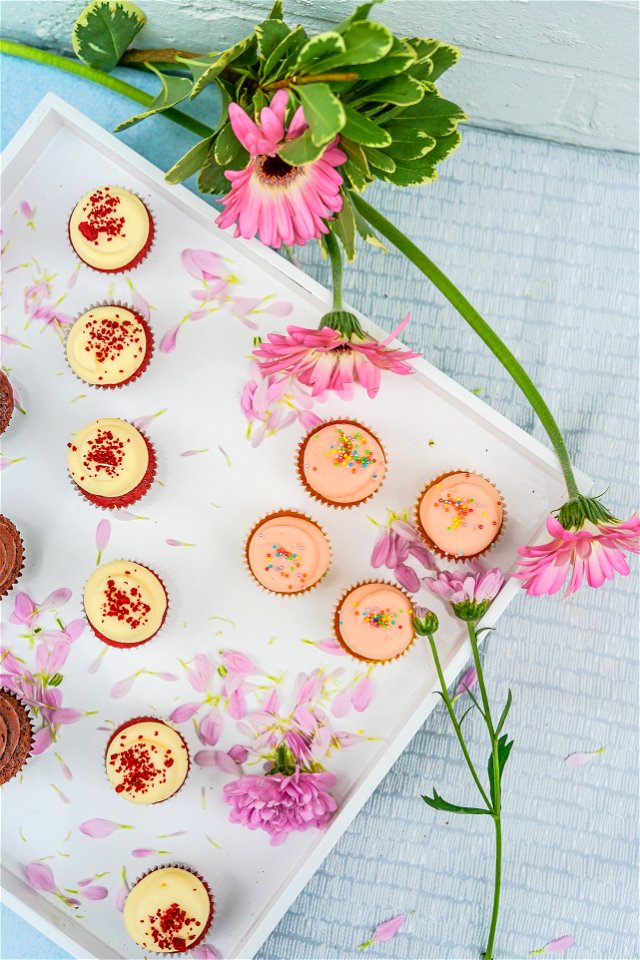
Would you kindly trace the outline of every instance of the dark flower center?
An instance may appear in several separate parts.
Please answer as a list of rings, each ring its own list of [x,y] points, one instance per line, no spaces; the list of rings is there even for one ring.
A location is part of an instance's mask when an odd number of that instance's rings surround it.
[[[296,177],[300,168],[289,164],[277,155],[272,156],[264,155],[258,158],[257,166],[257,170],[262,180],[267,183],[275,186],[288,184]]]

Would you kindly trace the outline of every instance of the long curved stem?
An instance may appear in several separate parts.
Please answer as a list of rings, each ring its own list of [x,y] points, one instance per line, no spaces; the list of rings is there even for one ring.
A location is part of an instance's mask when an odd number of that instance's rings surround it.
[[[325,234],[324,240],[328,253],[330,261],[332,273],[332,277],[333,299],[332,304],[333,310],[342,310],[342,289],[343,267],[342,257],[339,244],[332,232]]]
[[[489,348],[513,378],[537,414],[557,454],[569,494],[572,499],[580,495],[564,438],[549,408],[532,380],[514,355],[483,318],[446,275],[408,238],[378,211],[357,194],[351,193],[351,199],[353,204],[366,220],[395,246],[438,288]]]
[[[10,40],[0,39],[0,52],[54,67],[95,82],[146,106],[150,106],[154,100],[154,96],[111,75],[94,69],[78,61]],[[202,138],[211,136],[213,130],[197,120],[174,108],[163,111],[164,116]]]

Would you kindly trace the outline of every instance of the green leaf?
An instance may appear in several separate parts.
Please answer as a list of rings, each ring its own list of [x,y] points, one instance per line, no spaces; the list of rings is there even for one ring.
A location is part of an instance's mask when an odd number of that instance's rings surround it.
[[[331,30],[312,37],[301,47],[297,54],[295,68],[308,67],[307,73],[311,74],[321,72],[316,63],[324,57],[345,53],[346,48],[344,40],[340,34]]]
[[[339,32],[342,32],[348,28],[354,22],[365,20],[367,19],[372,8],[378,3],[383,2],[383,0],[372,0],[359,6],[349,15],[349,16],[338,24],[335,29]]]
[[[355,222],[353,208],[350,200],[347,194],[343,190],[342,194],[343,200],[343,205],[340,211],[335,217],[331,227],[332,232],[338,237],[344,249],[346,258],[348,262],[352,262],[356,259]]]
[[[347,161],[341,166],[340,171],[349,181],[351,185],[356,191],[361,192],[372,180],[372,178],[364,151],[360,144],[356,143],[343,135],[340,139],[340,147],[347,155]]]
[[[346,119],[345,110],[341,102],[332,92],[328,84],[322,83],[297,86],[294,87],[302,103],[305,119],[311,133],[312,142],[317,145],[327,145],[344,126]]]
[[[319,145],[314,143],[311,136],[311,132],[308,128],[302,135],[294,140],[287,142],[284,146],[279,149],[278,154],[280,158],[291,165],[296,166],[311,162],[319,158],[324,151],[326,145]]]
[[[407,124],[433,136],[439,137],[451,133],[456,129],[458,122],[466,120],[466,114],[459,106],[441,97],[435,92],[428,92],[419,103],[403,108],[397,107],[388,112],[387,117],[396,124]]]
[[[210,148],[215,137],[213,136],[202,140],[193,147],[179,160],[175,163],[165,175],[164,180],[171,184],[180,183],[199,170],[205,162]]]
[[[358,98],[351,102],[355,105],[370,102],[376,102],[407,106],[420,102],[424,95],[424,87],[416,80],[408,76],[400,75],[392,77],[388,77],[377,83],[370,84],[362,90],[358,89]]]
[[[275,1],[269,15],[268,19],[275,20],[283,20],[283,0],[275,0]]]
[[[383,244],[362,215],[354,208],[353,210],[356,228],[360,236],[368,243],[387,253],[387,247]]]
[[[423,801],[429,806],[437,810],[458,813],[480,815],[487,815],[489,811],[483,808],[470,807],[462,806],[445,801],[437,792],[434,787],[432,797],[422,795]]]
[[[115,128],[115,132],[120,132],[156,113],[174,106],[187,98],[192,88],[192,83],[188,78],[165,75],[155,68],[150,67],[160,78],[162,86],[161,90],[147,109],[141,113],[133,116],[119,124]]]
[[[512,693],[510,689],[509,689],[506,703],[499,720],[498,724],[496,728],[496,736],[500,733],[503,727],[512,704]]]
[[[198,188],[201,192],[214,194],[220,196],[224,195],[230,190],[231,186],[230,182],[224,177],[224,169],[215,161],[214,148],[212,144],[198,179]]]
[[[434,83],[445,71],[458,62],[460,55],[459,49],[432,38],[427,39],[419,38],[406,38],[418,55],[416,63],[410,70],[411,75],[421,80],[427,80]]]
[[[432,166],[424,166],[418,161],[411,161],[407,163],[403,163],[396,161],[396,166],[394,172],[380,172],[379,179],[392,183],[399,186],[418,186],[437,178],[437,173]]]
[[[388,146],[391,142],[391,136],[382,128],[347,104],[343,104],[346,117],[346,121],[343,127],[343,135],[356,142],[366,146],[379,147]]]
[[[72,32],[72,44],[74,52],[79,59],[92,67],[107,72],[112,70],[146,22],[146,16],[136,5],[128,0],[94,0],[83,11],[75,22]]]
[[[503,771],[513,745],[513,741],[509,741],[506,734],[500,737],[497,744],[498,750],[498,781],[501,782]],[[493,764],[493,750],[489,757],[488,764],[488,772],[490,791],[490,795],[492,803],[495,808],[496,800],[495,782]]]
[[[256,27],[256,34],[258,42],[258,49],[260,57],[266,61],[277,47],[291,31],[289,27],[279,19],[268,19]]]
[[[240,169],[246,166],[248,162],[249,154],[237,138],[229,122],[221,130],[216,138],[214,146],[214,156],[216,161],[221,167],[226,168]]]
[[[339,67],[371,63],[380,60],[392,47],[394,38],[391,32],[381,24],[365,20],[352,23],[343,33],[343,37],[346,48],[345,52],[329,57],[317,63],[317,70],[327,71]]]
[[[458,130],[446,136],[438,138],[435,146],[428,153],[424,159],[430,164],[434,166],[448,157],[458,146],[462,138]],[[486,628],[490,630],[495,628]]]
[[[270,81],[277,78],[277,76],[283,69],[290,57],[297,56],[297,53],[304,44],[308,38],[303,27],[299,25],[284,37],[262,65],[260,74],[262,79]]]
[[[256,39],[254,32],[220,54],[215,61],[204,70],[194,84],[191,99],[199,95],[208,84],[214,81],[223,70],[230,64],[238,58],[254,44]]]
[[[211,64],[215,63],[220,56],[220,52],[213,52],[208,54],[202,54],[195,58],[186,58],[178,56],[175,57],[175,62],[184,65],[190,72],[195,82],[204,74]]]
[[[363,151],[371,167],[389,173],[393,173],[396,165],[393,159],[380,151],[370,147],[364,147]]]
[[[412,48],[403,40],[393,37],[393,43],[388,53],[381,59],[370,64],[366,64],[358,67],[357,72],[360,80],[379,79],[403,73],[416,59],[416,55]]]
[[[385,149],[385,153],[391,157],[402,162],[419,159],[429,153],[437,143],[436,139],[418,131],[413,132],[408,128],[402,128],[407,130],[406,138],[398,138],[394,136],[393,143]],[[392,128],[386,128],[391,135],[393,136],[393,132]]]

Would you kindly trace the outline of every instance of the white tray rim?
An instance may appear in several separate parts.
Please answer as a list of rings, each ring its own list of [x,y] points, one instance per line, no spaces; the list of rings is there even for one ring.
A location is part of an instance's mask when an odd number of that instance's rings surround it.
[[[170,200],[188,211],[201,223],[212,225],[212,207],[186,187],[168,185],[161,170],[54,93],[47,93],[0,154],[3,189],[6,195],[18,185],[23,168],[20,162],[23,151],[46,135],[64,127],[130,165]],[[437,697],[427,696],[416,707],[381,759],[374,764],[351,795],[301,866],[290,884],[252,927],[242,943],[238,960],[254,956],[437,704]],[[83,927],[29,887],[3,865],[0,874],[0,900],[32,926],[78,960],[116,960],[120,957]],[[477,414],[489,425],[526,449],[555,475],[560,474],[557,458],[546,446],[424,359],[413,360],[414,368]],[[260,261],[288,278],[317,299],[330,305],[331,295],[326,288],[258,240],[235,239],[225,230],[225,242],[236,248],[241,257]],[[505,586],[483,620],[482,626],[492,627],[520,590],[520,583],[512,579]],[[466,640],[454,655],[445,671],[446,682],[449,686],[471,657],[470,643]],[[353,308],[348,306],[381,339],[389,334]],[[79,932],[77,937],[70,936],[52,920],[48,920],[44,913],[62,916],[66,928]],[[593,481],[581,471],[574,470],[580,487],[589,492]],[[537,542],[545,538],[545,528],[543,524],[532,539]]]

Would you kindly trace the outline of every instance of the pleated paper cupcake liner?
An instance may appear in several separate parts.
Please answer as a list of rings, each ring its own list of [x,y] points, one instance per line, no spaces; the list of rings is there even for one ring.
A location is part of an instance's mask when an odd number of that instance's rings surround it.
[[[333,560],[332,546],[327,533],[319,522],[306,514],[297,510],[278,510],[266,514],[255,523],[246,537],[244,555],[246,568],[253,579],[264,592],[272,596],[287,597],[300,596],[309,592],[322,583],[332,564]],[[256,576],[249,563],[249,545],[254,535],[263,524],[272,519],[282,518],[295,517],[309,522],[321,532],[327,542],[329,550],[329,563],[323,575],[311,584],[302,589],[288,592],[275,591],[265,586]]]
[[[335,509],[349,509],[360,506],[378,494],[384,484],[388,470],[388,458],[383,444],[375,432],[362,422],[346,418],[332,418],[324,421],[311,430],[299,444],[296,459],[296,468],[299,481],[308,494],[318,502]],[[324,428],[334,424],[346,424],[357,428],[370,435],[379,445],[383,453],[385,465],[385,473],[377,487],[371,493],[359,500],[349,503],[341,503],[327,498],[315,490],[308,481],[304,473],[304,456],[308,441],[317,433]]]
[[[364,663],[386,665],[392,663],[403,657],[414,644],[417,635],[412,625],[412,637],[404,649],[396,655],[383,660],[373,659],[353,651],[342,637],[340,630],[340,612],[343,602],[353,591],[362,586],[377,585],[391,587],[403,596],[408,603],[413,617],[413,601],[407,592],[396,584],[388,580],[376,579],[364,579],[353,584],[342,592],[334,608],[332,624],[335,638],[346,653],[353,658]]]
[[[25,553],[24,544],[20,533],[13,522],[0,513],[0,523],[9,527],[15,536],[17,546],[16,551],[19,565],[17,571],[11,575],[0,591],[0,597],[4,597],[8,595],[20,578],[24,568]]]
[[[93,303],[77,314],[72,325],[66,328],[64,347],[65,360],[71,372],[83,385],[95,388],[99,390],[114,389],[119,389],[138,379],[147,369],[152,359],[154,348],[154,339],[152,330],[150,325],[133,306],[122,301],[105,300],[97,303]],[[143,328],[146,339],[146,350],[140,365],[131,375],[124,380],[117,383],[91,383],[85,380],[74,370],[69,361],[66,342],[74,325],[89,312],[104,307],[112,307],[124,309],[133,315]]]

